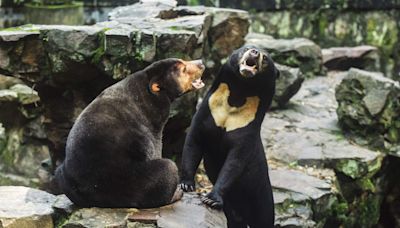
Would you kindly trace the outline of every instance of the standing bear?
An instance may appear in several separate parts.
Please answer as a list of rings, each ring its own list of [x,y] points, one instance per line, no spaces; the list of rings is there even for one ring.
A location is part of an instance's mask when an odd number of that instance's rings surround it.
[[[229,228],[237,227],[266,228],[274,226],[274,205],[271,185],[269,180],[267,163],[260,135],[261,124],[270,105],[275,92],[275,81],[279,76],[279,72],[276,68],[268,53],[252,46],[245,46],[233,52],[223,66],[193,119],[185,143],[183,151],[181,178],[181,188],[185,191],[193,191],[195,187],[194,176],[200,162],[203,157],[206,173],[214,186],[211,192],[202,198],[203,202],[213,208],[223,208],[227,219]]]
[[[187,92],[205,86],[200,78],[204,70],[204,66],[201,61],[185,61],[178,59],[166,59],[154,63],[143,70],[139,71],[106,89],[84,109],[75,122],[69,134],[66,145],[66,157],[61,166],[57,168],[55,175],[55,181],[61,189],[76,205],[86,207],[123,207],[146,208],[156,207],[168,204],[178,199],[182,194],[175,194],[178,184],[178,169],[173,161],[161,158],[162,138],[162,131],[168,119],[171,103],[174,99]]]

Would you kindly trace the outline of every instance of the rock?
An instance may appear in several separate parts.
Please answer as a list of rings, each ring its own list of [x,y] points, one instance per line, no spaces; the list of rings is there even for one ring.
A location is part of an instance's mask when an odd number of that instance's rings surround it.
[[[71,227],[93,228],[100,227],[126,227],[127,222],[126,219],[129,214],[133,212],[137,212],[137,209],[119,209],[97,208],[83,208],[74,212],[61,226],[66,228]]]
[[[6,186],[0,186],[0,227],[9,228],[17,227],[24,228],[49,228],[53,227],[53,223],[52,214],[54,213],[52,206],[56,199],[54,195],[38,190],[24,187]]]
[[[95,208],[86,208],[80,209],[72,213],[68,220],[62,224],[62,227],[83,227],[87,228],[104,227],[153,227],[174,228],[179,227],[192,228],[226,227],[226,219],[222,211],[212,210],[201,203],[199,196],[195,194],[185,193],[182,199],[174,204],[158,208],[142,210],[134,209],[117,209]]]
[[[368,46],[364,46],[348,47],[337,47],[325,49],[322,49],[323,63],[325,67],[329,70],[348,70],[352,67],[372,71],[380,71],[380,60],[378,52],[378,48],[372,46]]]
[[[17,84],[11,87],[10,86],[10,90],[16,92],[18,96],[18,99],[19,103],[23,105],[32,104],[40,101],[40,99],[37,92],[31,88],[25,85],[21,84]]]
[[[226,219],[222,211],[217,211],[209,208],[200,202],[200,196],[194,193],[185,193],[181,200],[173,204],[158,208],[140,210],[132,208],[108,209],[110,208],[83,208],[79,209],[75,208],[70,200],[64,195],[55,196],[40,190],[25,187],[9,186],[0,186],[0,227],[8,228],[25,228],[67,227],[85,227],[89,228],[106,227],[156,227],[171,228],[182,227],[189,228],[226,227]]]
[[[271,35],[276,38],[289,39],[295,37],[304,37],[312,40],[320,45],[324,48],[335,47],[352,47],[362,45],[371,45],[379,48],[381,63],[381,71],[394,80],[400,80],[400,56],[396,54],[398,50],[399,37],[393,34],[399,34],[400,28],[397,22],[400,20],[400,12],[396,10],[372,10],[351,10],[325,9],[317,11],[309,9],[307,10],[299,10],[299,7],[295,7],[295,10],[259,11],[251,14],[251,31]],[[315,1],[319,5],[333,7],[342,5],[346,8],[352,4],[363,4],[367,2],[356,1],[334,2]],[[310,2],[299,1],[295,1],[299,4],[309,6]],[[377,5],[384,6],[383,2],[373,1]]]
[[[262,126],[261,134],[272,175],[276,178],[283,178],[278,182],[271,180],[276,190],[284,187],[291,192],[307,191],[308,200],[301,203],[294,204],[293,208],[310,203],[315,206],[317,201],[321,208],[317,209],[313,206],[307,206],[304,210],[304,216],[286,216],[283,223],[292,222],[298,227],[312,227],[327,224],[346,224],[350,227],[357,226],[365,227],[375,225],[379,217],[379,206],[375,206],[383,198],[377,189],[382,189],[384,185],[378,178],[376,174],[383,169],[382,160],[385,154],[363,147],[354,143],[343,134],[338,124],[338,118],[336,111],[338,105],[335,99],[335,88],[347,74],[340,73],[329,73],[327,77],[317,77],[305,80],[298,92],[284,110],[276,110],[268,112]],[[284,173],[273,173],[277,169],[293,169],[318,178],[326,182],[313,187],[312,181],[289,172],[290,177],[286,177]],[[330,194],[324,195],[327,185],[332,185]],[[304,219],[309,213],[313,214],[312,220]],[[289,193],[289,202],[296,202]],[[306,183],[311,186],[301,186],[300,183]],[[315,201],[316,196],[322,196],[320,200]],[[283,211],[288,211],[289,207],[285,206]],[[356,205],[362,205],[365,210]],[[297,215],[294,211],[289,214]],[[306,223],[308,221],[315,222],[310,224]],[[321,210],[325,213],[318,214]],[[355,215],[357,219],[350,217]]]
[[[342,82],[336,89],[336,98],[339,104],[337,112],[341,126],[347,131],[364,137],[368,144],[373,148],[388,152],[394,155],[400,156],[400,87],[399,83],[385,77],[380,73],[375,73],[352,68]]]
[[[0,90],[0,102],[11,102],[17,100],[18,96],[19,95],[15,92],[10,90]]]
[[[280,76],[276,83],[276,92],[272,103],[271,108],[282,108],[289,102],[290,98],[294,96],[299,90],[304,80],[304,77],[299,68],[292,68],[287,66],[276,64],[277,69],[280,71]]]
[[[322,225],[324,221],[319,221],[320,218],[325,217],[332,216],[330,210],[332,205],[337,203],[338,201],[334,185],[334,173],[332,172],[322,171],[325,179],[321,179],[312,175],[302,171],[279,168],[275,170],[271,170],[269,174],[274,191],[274,196],[276,216],[275,226],[280,227],[316,227],[318,221],[318,225]],[[318,207],[318,211],[314,209]]]
[[[308,77],[323,74],[322,65],[322,55],[320,47],[316,44],[310,40],[304,38],[284,39],[275,39],[272,37],[267,35],[255,33],[251,33],[246,36],[246,44],[253,45],[264,49],[268,51],[275,62],[288,66],[300,68],[301,72]]]

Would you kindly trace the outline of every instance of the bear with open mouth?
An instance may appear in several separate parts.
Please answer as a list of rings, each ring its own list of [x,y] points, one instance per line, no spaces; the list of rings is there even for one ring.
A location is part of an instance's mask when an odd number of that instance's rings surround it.
[[[162,138],[162,131],[168,119],[171,102],[181,95],[204,86],[201,77],[205,68],[201,60],[191,61],[185,61],[171,58],[155,62],[143,70],[135,73],[107,88],[84,109],[75,122],[68,136],[66,147],[66,156],[64,161],[57,169],[55,175],[55,182],[58,186],[76,205],[84,207],[121,207],[148,208],[162,206],[178,200],[182,195],[182,191],[176,191],[178,183],[178,169],[173,161],[161,158]]]
[[[183,151],[181,178],[181,188],[185,191],[193,191],[195,187],[194,176],[200,162],[203,158],[206,172],[214,186],[211,192],[202,198],[203,202],[213,208],[222,208],[228,220],[228,227],[248,227],[265,228],[274,226],[274,205],[266,158],[260,135],[261,125],[266,112],[270,105],[275,92],[275,81],[279,77],[279,73],[268,53],[253,46],[245,46],[233,52],[227,61],[223,66],[193,119],[185,143]]]

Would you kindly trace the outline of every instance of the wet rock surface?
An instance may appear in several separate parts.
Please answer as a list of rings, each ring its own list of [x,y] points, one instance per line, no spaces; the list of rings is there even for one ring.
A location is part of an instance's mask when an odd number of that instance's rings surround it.
[[[337,111],[341,126],[347,131],[354,133],[355,136],[363,136],[363,138],[358,140],[362,145],[364,141],[373,148],[388,152],[399,157],[400,147],[400,84],[390,79],[386,78],[383,74],[370,72],[357,69],[351,69],[336,90],[336,98],[339,104]]]
[[[251,33],[246,36],[246,44],[253,45],[257,46],[266,50],[269,52],[274,61],[280,64],[299,68],[304,75],[309,76],[321,75],[323,73],[322,64],[322,55],[320,47],[309,39],[302,38],[286,39],[276,39],[271,36],[257,33]]]

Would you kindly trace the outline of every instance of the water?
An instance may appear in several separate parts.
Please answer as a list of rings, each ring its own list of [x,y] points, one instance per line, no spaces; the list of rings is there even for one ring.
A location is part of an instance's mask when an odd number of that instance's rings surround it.
[[[6,28],[13,27],[29,23],[26,19],[23,8],[13,8],[7,7],[5,8],[0,8],[0,28]],[[90,25],[107,20],[108,16],[107,16],[110,11],[116,7],[114,6],[100,7],[84,6],[83,25]]]

